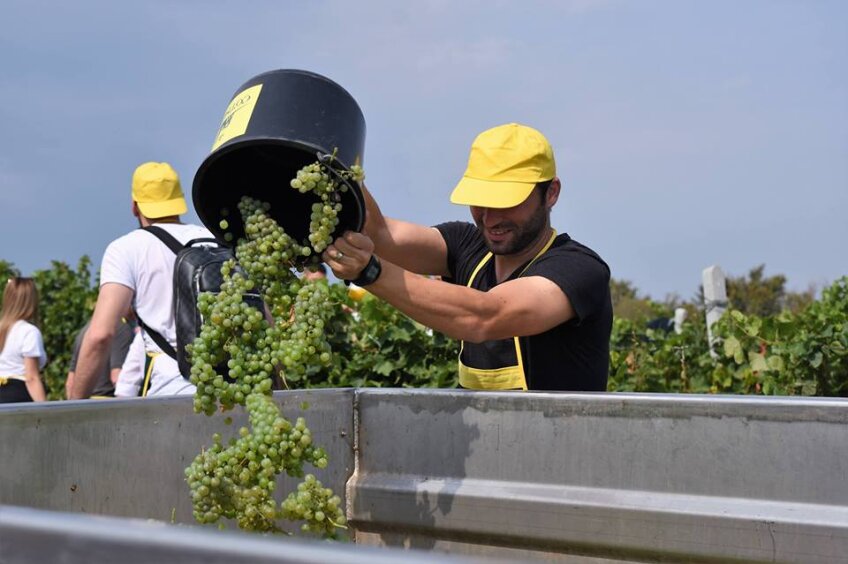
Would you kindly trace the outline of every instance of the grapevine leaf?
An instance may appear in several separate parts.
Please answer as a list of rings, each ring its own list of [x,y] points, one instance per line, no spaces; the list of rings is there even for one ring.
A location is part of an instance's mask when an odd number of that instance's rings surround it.
[[[756,372],[760,372],[770,370],[763,354],[757,353],[749,352],[748,359],[752,370]]]
[[[765,378],[762,385],[762,390],[764,395],[773,395],[775,391],[775,384],[774,380],[770,378]]]
[[[785,367],[784,362],[782,357],[775,355],[770,355],[766,361],[768,366],[770,370],[777,371],[779,372],[784,370]]]
[[[745,332],[750,336],[754,337],[758,336],[762,325],[762,320],[758,318],[754,318],[750,320],[745,329]]]
[[[813,356],[810,362],[810,363],[813,368],[817,368],[822,365],[823,360],[823,356],[821,352],[817,351]]]
[[[730,337],[725,340],[723,345],[726,358],[727,357],[732,357],[736,355],[737,351],[741,351],[741,345],[739,341],[736,337]]]
[[[377,364],[374,368],[374,372],[384,376],[388,376],[394,369],[394,364],[388,360],[384,360]]]

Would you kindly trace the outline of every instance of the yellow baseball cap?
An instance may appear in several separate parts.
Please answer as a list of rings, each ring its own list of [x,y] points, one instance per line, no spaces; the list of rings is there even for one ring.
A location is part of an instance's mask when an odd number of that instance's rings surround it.
[[[538,131],[530,127],[514,123],[510,123],[484,131],[477,136],[472,145],[466,171],[449,198],[455,204],[495,208],[509,208],[522,203],[530,194],[537,183],[553,179],[557,175],[552,148],[546,138]]]
[[[168,163],[148,162],[137,167],[132,178],[132,200],[137,203],[139,209],[144,216],[152,219],[176,215],[181,215],[187,212],[187,207],[177,173]]]

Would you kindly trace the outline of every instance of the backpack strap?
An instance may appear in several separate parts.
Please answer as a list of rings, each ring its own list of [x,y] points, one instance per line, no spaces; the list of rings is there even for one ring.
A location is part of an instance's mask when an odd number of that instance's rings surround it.
[[[148,226],[141,229],[154,235],[174,252],[174,254],[178,254],[184,247],[184,245],[178,241],[175,237],[159,226],[153,225]]]
[[[146,325],[141,318],[137,316],[138,323],[143,330],[148,333],[153,340],[162,351],[163,352],[175,360],[177,360],[177,354],[174,348],[163,336]]]
[[[175,237],[159,226],[151,225],[141,229],[146,231],[157,237],[163,243],[176,255],[185,247]],[[142,329],[147,332],[159,348],[166,354],[177,361],[177,353],[173,346],[160,334],[152,329],[137,315],[138,322]]]

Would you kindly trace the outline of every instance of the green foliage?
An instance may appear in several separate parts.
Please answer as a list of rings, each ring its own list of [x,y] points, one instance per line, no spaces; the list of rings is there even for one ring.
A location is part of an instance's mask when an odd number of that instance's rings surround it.
[[[303,382],[288,383],[294,387],[455,387],[458,381],[457,370],[458,343],[415,322],[385,302],[367,294],[360,300],[352,299],[345,285],[335,284],[330,287],[336,310],[327,328],[328,338],[334,352],[332,366],[328,369],[310,371]]]
[[[5,287],[6,281],[13,277],[19,276],[20,274],[19,270],[15,268],[13,264],[9,262],[4,260],[0,260],[0,286]]]
[[[730,311],[716,325],[716,334],[723,338],[722,351],[722,384],[727,381],[727,374],[747,393],[795,395],[848,396],[848,277],[843,277],[824,291],[821,300],[815,302],[797,315],[785,311],[777,315],[762,317],[744,314],[737,310]]]
[[[644,303],[637,308],[641,313],[628,318],[616,313],[611,339],[609,391],[723,393],[848,396],[848,277],[844,277],[825,289],[817,302],[800,297],[798,309],[781,308],[777,313],[761,315],[731,308],[713,328],[719,340],[713,357],[707,345],[703,310],[693,304],[679,304],[690,312],[681,334],[647,329],[644,322],[650,316],[670,315],[672,303],[661,304],[639,296],[635,288],[626,280],[613,286],[619,303],[631,300]],[[411,320],[383,301],[368,294],[358,301],[352,298],[343,284],[331,284],[330,291],[334,312],[325,330],[335,353],[330,368],[312,368],[303,376],[286,382],[291,388],[318,387],[456,387],[458,343]],[[91,315],[98,291],[91,282],[89,258],[83,256],[75,270],[61,262],[53,262],[50,268],[34,273],[40,296],[39,321],[50,361],[44,372],[51,399],[61,398],[75,335]],[[771,312],[775,303],[785,304],[789,294],[781,292],[782,284],[763,283],[774,291],[754,291],[746,293],[748,306]],[[19,274],[14,265],[0,259],[0,280]],[[758,267],[748,276],[759,284],[764,280]]]
[[[610,372],[608,387],[610,391],[659,392],[708,392],[710,388],[712,363],[710,361],[704,324],[697,321],[693,322],[685,323],[681,334],[650,329],[643,324],[620,318],[614,320],[610,349]]]
[[[822,298],[797,314],[785,310],[775,315],[764,316],[748,315],[736,309],[728,310],[714,326],[715,335],[719,338],[716,359],[710,355],[701,312],[700,319],[691,316],[680,335],[647,329],[641,324],[622,319],[615,319],[611,342],[610,377],[608,389],[612,391],[731,393],[782,395],[848,396],[848,277],[843,277],[823,292]]]
[[[39,294],[39,323],[49,360],[43,374],[49,399],[61,399],[64,395],[64,384],[66,379],[76,334],[89,319],[97,296],[97,290],[92,284],[90,271],[91,261],[87,256],[82,256],[75,270],[64,262],[56,261],[51,262],[51,268],[37,271],[33,274]]]

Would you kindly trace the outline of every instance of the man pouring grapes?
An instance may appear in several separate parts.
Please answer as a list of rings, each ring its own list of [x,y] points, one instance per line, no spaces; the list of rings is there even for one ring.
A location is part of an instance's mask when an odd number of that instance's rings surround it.
[[[474,140],[465,173],[451,195],[452,203],[469,206],[474,223],[450,222],[428,227],[385,217],[371,195],[363,189],[368,216],[363,233],[346,232],[324,251],[322,257],[338,278],[354,281],[417,321],[461,341],[458,369],[461,387],[482,390],[515,389],[605,391],[607,382],[612,311],[609,289],[610,268],[594,251],[551,227],[550,214],[562,191],[552,149],[546,138],[532,127],[511,123],[484,131]],[[420,275],[438,275],[440,281]]]

